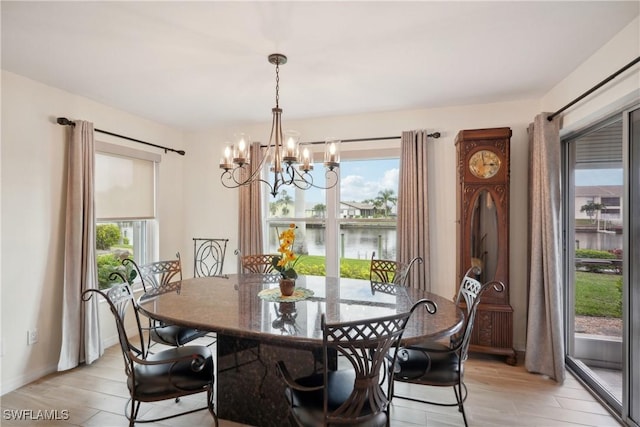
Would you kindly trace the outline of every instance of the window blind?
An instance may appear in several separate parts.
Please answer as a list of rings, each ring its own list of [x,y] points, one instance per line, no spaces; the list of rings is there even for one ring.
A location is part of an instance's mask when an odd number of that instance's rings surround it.
[[[111,144],[96,142],[95,165],[95,199],[96,219],[103,220],[150,219],[155,218],[156,206],[156,166],[161,156]]]

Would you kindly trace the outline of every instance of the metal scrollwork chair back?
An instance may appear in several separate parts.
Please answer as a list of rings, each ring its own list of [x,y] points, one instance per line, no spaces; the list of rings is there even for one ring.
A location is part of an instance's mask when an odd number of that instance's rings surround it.
[[[429,312],[435,312],[436,306],[431,300],[421,300],[408,312],[371,320],[334,323],[327,323],[324,313],[321,318],[321,324],[323,335],[323,371],[305,377],[294,379],[282,360],[277,363],[278,373],[285,384],[291,419],[298,425],[305,426],[350,425],[385,426],[389,423],[389,409],[392,381],[385,381],[389,367],[394,364],[396,351],[410,315],[418,307],[425,306]],[[332,357],[337,354],[347,367],[332,370]]]
[[[127,265],[131,265],[135,268],[142,283],[145,292],[151,291],[151,290],[176,280],[182,280],[182,271],[180,254],[176,252],[176,259],[153,262],[147,264],[139,265],[131,259],[127,259],[123,260],[123,264]]]
[[[194,244],[194,277],[222,276],[226,252],[227,244],[229,239],[209,238],[193,238]]]
[[[395,260],[375,259],[375,252],[373,252],[370,267],[370,280],[372,283],[387,284],[394,284],[402,286],[406,286],[407,277],[411,269],[415,263],[423,263],[423,259],[420,257],[415,257],[407,264]]]
[[[456,305],[458,305],[464,302],[467,312],[469,313],[475,300],[478,296],[482,287],[482,284],[475,277],[479,276],[481,272],[480,267],[474,266],[469,268],[461,281],[455,301]]]
[[[146,347],[138,309],[133,297],[133,292],[129,284],[121,274],[112,272],[110,280],[115,281],[118,277],[122,282],[115,283],[107,290],[91,289],[85,290],[82,295],[83,301],[87,301],[96,294],[105,299],[114,317],[120,345],[124,359],[127,384],[130,396],[125,409],[125,415],[129,421],[129,426],[133,426],[136,422],[154,422],[206,409],[212,414],[216,427],[218,420],[214,408],[213,394],[214,390],[214,364],[212,354],[207,346],[187,346],[169,349],[153,354],[149,353]],[[153,419],[138,419],[141,402],[154,402],[182,397],[206,391],[206,406],[188,410]],[[134,334],[128,336],[124,320],[129,307],[133,308],[133,314],[135,318],[136,330]]]
[[[253,255],[245,255],[241,256],[241,262],[242,268],[244,272],[262,274],[268,274],[276,272],[272,262],[274,255],[264,254],[257,254]]]
[[[138,265],[134,260],[128,259],[123,260],[122,263],[126,266],[132,265],[140,278],[145,292],[151,292],[160,288],[168,286],[171,283],[182,279],[182,272],[180,254],[176,253],[176,259],[168,260],[163,260],[142,265]],[[198,338],[206,336],[209,332],[191,328],[169,324],[152,319],[149,319],[148,347],[151,347],[153,342],[171,346],[180,346],[191,342]]]
[[[465,300],[470,302],[463,328],[460,334],[448,344],[430,343],[426,346],[412,346],[400,349],[397,359],[397,368],[394,373],[394,382],[403,382],[428,386],[447,387],[453,387],[456,402],[430,401],[409,396],[393,393],[393,397],[442,406],[457,406],[463,417],[465,426],[468,426],[464,405],[468,392],[464,380],[464,363],[467,359],[475,318],[483,293],[491,289],[497,292],[503,292],[505,287],[502,282],[492,281],[479,286],[475,279],[465,276],[468,280],[463,280],[464,291],[459,293]]]

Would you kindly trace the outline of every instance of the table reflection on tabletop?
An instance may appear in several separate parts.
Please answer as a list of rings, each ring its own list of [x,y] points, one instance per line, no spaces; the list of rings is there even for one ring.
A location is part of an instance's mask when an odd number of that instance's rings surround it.
[[[427,337],[438,338],[457,332],[462,324],[462,312],[449,300],[425,291],[386,284],[376,284],[365,280],[316,276],[301,276],[296,281],[296,287],[310,290],[314,294],[302,300],[294,302],[264,300],[258,294],[265,289],[278,288],[277,276],[269,275],[243,274],[226,277],[207,277],[188,279],[172,283],[145,294],[139,300],[141,309],[147,314],[160,320],[178,324],[245,338],[259,339],[287,345],[320,345],[322,338],[320,323],[321,315],[325,314],[327,323],[369,319],[409,311],[414,302],[422,298],[432,299],[438,305],[438,312],[433,316],[419,311],[415,312],[408,324],[403,339],[407,344]]]

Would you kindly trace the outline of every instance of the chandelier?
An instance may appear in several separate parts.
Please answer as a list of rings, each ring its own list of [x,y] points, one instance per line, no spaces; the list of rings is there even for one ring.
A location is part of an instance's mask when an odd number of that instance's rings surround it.
[[[279,106],[279,66],[287,63],[287,56],[276,53],[268,56],[268,61],[276,67],[275,106],[272,110],[272,124],[269,142],[263,155],[257,166],[251,169],[250,148],[251,140],[246,134],[238,134],[233,145],[226,144],[220,164],[222,170],[221,183],[228,188],[235,188],[255,182],[265,183],[269,188],[271,196],[275,197],[281,186],[291,185],[304,190],[312,188],[328,189],[334,187],[337,182],[337,170],[340,160],[340,140],[330,138],[325,141],[324,163],[327,186],[322,186],[314,183],[312,174],[313,166],[313,154],[309,147],[312,143],[304,144],[299,144],[299,133],[295,131],[283,131],[281,121],[282,110]],[[269,165],[269,171],[273,174],[271,182],[263,178],[262,173],[266,166]]]

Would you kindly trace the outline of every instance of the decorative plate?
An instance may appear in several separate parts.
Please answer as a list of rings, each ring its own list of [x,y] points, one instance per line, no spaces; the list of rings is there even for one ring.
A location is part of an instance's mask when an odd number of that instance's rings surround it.
[[[297,287],[294,289],[294,293],[290,296],[285,296],[281,295],[280,287],[275,288],[263,289],[258,294],[259,297],[264,300],[274,302],[294,302],[304,300],[314,295],[313,291],[309,289]]]

